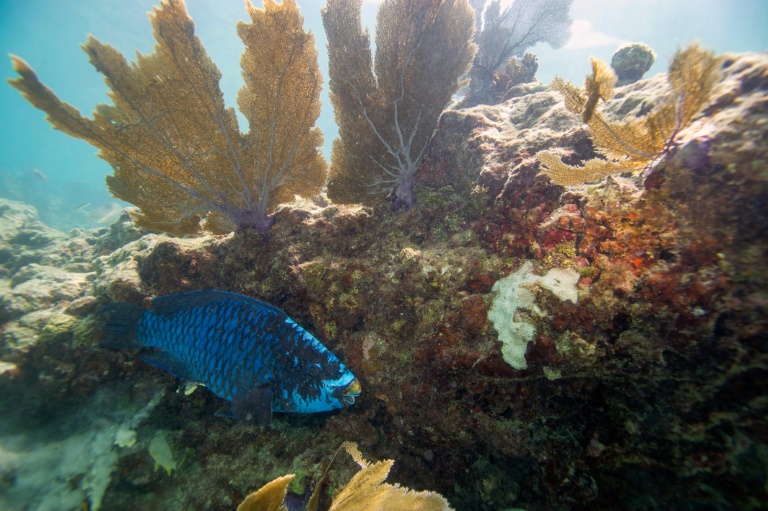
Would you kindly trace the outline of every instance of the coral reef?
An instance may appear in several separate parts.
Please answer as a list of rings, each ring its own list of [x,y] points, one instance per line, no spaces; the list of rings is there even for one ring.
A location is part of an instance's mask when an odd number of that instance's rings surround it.
[[[636,82],[641,79],[654,63],[656,58],[655,53],[651,47],[643,43],[628,43],[618,48],[614,53],[611,60],[611,65],[617,76],[617,85],[621,86]]]
[[[81,431],[95,431],[99,418],[85,419],[82,411],[98,407],[106,414],[139,410],[159,391],[163,396],[142,420],[125,428],[137,434],[133,447],[112,446],[113,464],[102,500],[113,509],[233,509],[254,489],[287,473],[296,474],[288,488],[301,496],[324,474],[327,454],[352,437],[375,460],[397,459],[390,478],[410,488],[440,492],[454,509],[486,511],[511,508],[532,510],[687,509],[759,509],[766,500],[768,337],[768,145],[768,57],[764,54],[724,55],[719,66],[721,78],[700,118],[693,118],[645,181],[613,175],[595,185],[565,189],[541,174],[536,153],[557,148],[568,165],[595,157],[596,147],[587,129],[564,105],[558,92],[522,85],[504,103],[445,111],[414,184],[415,206],[399,213],[383,202],[368,208],[326,203],[280,208],[267,245],[254,231],[189,239],[129,231],[123,222],[112,230],[49,235],[57,241],[3,252],[3,305],[27,273],[38,272],[50,257],[87,274],[84,286],[38,299],[18,310],[4,305],[0,358],[15,367],[0,374],[0,402],[4,411],[25,404],[19,418],[30,428],[52,421],[78,420]],[[190,392],[176,379],[129,354],[94,348],[89,314],[111,299],[141,303],[154,296],[199,289],[218,289],[248,294],[276,305],[317,336],[357,375],[364,390],[354,407],[335,413],[305,417],[278,414],[269,429],[250,428],[216,415],[226,405],[202,387]],[[517,369],[504,360],[500,338],[488,316],[497,297],[493,286],[528,268],[539,278],[559,269],[579,279],[560,296],[537,283],[527,286],[534,303],[517,314],[535,329],[523,355],[526,367]],[[595,112],[622,118],[645,113],[669,93],[667,78],[662,75],[621,88]],[[186,460],[172,478],[154,468],[146,446],[161,429],[173,453],[186,453]],[[332,471],[319,507],[327,508],[356,470],[341,463]],[[42,228],[31,221],[20,221],[11,236],[25,239]],[[3,482],[6,491],[18,469],[5,462]],[[72,476],[69,485],[85,495],[83,480]],[[25,344],[15,343],[19,330],[26,332]],[[52,321],[51,313],[71,315]]]
[[[201,226],[218,234],[252,227],[266,237],[273,220],[271,214],[279,204],[293,200],[295,194],[309,197],[320,191],[325,181],[326,164],[318,149],[323,136],[314,125],[320,111],[321,78],[313,35],[302,30],[303,19],[294,0],[264,0],[264,10],[245,2],[252,23],[238,22],[237,30],[246,48],[240,60],[245,83],[238,94],[238,106],[249,124],[249,133],[241,134],[234,109],[225,107],[219,84],[221,74],[198,39],[183,0],[165,0],[149,15],[157,43],[152,54],[140,55],[131,66],[119,51],[91,37],[83,47],[95,68],[105,76],[113,105],[97,105],[93,118],[85,118],[72,106],[63,102],[39,80],[29,64],[12,55],[13,64],[20,77],[9,81],[32,105],[46,112],[52,126],[75,138],[82,138],[100,150],[98,155],[111,165],[115,173],[106,180],[112,195],[140,207],[132,214],[140,227],[177,234],[199,233]]]
[[[538,68],[538,60],[534,54],[528,52],[521,58],[513,57],[501,68],[494,73],[492,81],[483,87],[478,87],[478,82],[470,80],[469,84],[462,87],[459,92],[463,97],[453,108],[467,108],[481,104],[496,105],[521,94],[527,94],[531,92],[531,85],[535,87],[541,85],[536,82],[535,75]],[[527,85],[527,87],[517,87],[521,85]]]
[[[529,83],[535,80],[535,75],[538,68],[538,61],[536,56],[530,52],[526,52],[521,58],[514,57],[508,61],[505,67],[505,77],[499,81],[501,85],[508,89],[509,88],[524,83]]]

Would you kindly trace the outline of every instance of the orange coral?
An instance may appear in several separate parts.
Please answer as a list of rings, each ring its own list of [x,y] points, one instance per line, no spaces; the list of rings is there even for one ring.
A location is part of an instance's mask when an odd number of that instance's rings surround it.
[[[255,227],[265,236],[272,222],[271,213],[279,203],[293,199],[295,194],[309,196],[319,191],[325,180],[326,165],[317,148],[323,142],[319,129],[313,127],[319,114],[321,81],[313,35],[304,32],[296,0],[264,0],[264,10],[245,3],[252,23],[238,22],[237,30],[246,47],[241,60],[245,84],[238,94],[238,105],[249,124],[250,132],[242,134],[233,109],[225,107],[219,81],[221,74],[194,33],[194,25],[182,0],[166,0],[149,15],[157,42],[152,53],[140,56],[131,64],[114,48],[90,37],[83,47],[96,69],[104,74],[113,105],[98,104],[92,118],[84,117],[40,82],[31,67],[18,57],[12,57],[14,67],[21,77],[9,81],[30,103],[47,113],[47,120],[57,129],[93,144],[115,171],[106,181],[114,196],[134,204],[141,210],[133,215],[139,226],[176,234],[198,233],[202,228],[221,233]]]

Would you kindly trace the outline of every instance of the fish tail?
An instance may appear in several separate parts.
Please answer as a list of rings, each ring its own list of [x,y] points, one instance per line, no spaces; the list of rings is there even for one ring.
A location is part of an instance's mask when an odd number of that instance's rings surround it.
[[[104,318],[101,328],[103,334],[103,338],[100,342],[101,346],[117,349],[137,349],[142,347],[142,343],[137,337],[137,326],[139,317],[146,311],[142,308],[133,304],[119,302],[106,306],[99,312],[99,316]]]

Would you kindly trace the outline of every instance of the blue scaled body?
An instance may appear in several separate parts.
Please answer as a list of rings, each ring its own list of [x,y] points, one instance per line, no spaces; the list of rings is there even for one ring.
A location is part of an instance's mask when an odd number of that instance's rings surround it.
[[[315,413],[337,409],[352,404],[361,387],[352,373],[324,346],[312,335],[292,320],[280,309],[247,296],[217,291],[200,291],[154,298],[149,311],[126,303],[113,304],[105,309],[104,345],[117,348],[153,347],[162,351],[142,357],[147,361],[183,378],[201,383],[217,395],[231,402],[234,415],[243,422],[269,423],[271,412]]]

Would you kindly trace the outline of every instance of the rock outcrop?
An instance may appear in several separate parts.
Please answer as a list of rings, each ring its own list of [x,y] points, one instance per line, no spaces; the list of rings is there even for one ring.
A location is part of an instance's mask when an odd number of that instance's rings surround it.
[[[310,209],[291,206],[281,209],[266,246],[256,232],[188,239],[136,233],[127,244],[114,243],[117,232],[51,233],[36,225],[46,250],[3,248],[2,335],[0,358],[16,366],[0,376],[0,387],[17,390],[36,403],[36,413],[51,413],[53,386],[85,402],[101,388],[113,388],[119,401],[125,380],[166,390],[129,451],[121,451],[105,495],[115,510],[134,507],[137,492],[162,509],[229,509],[253,489],[283,473],[296,472],[295,491],[321,477],[321,460],[351,438],[375,458],[398,458],[396,479],[406,486],[440,491],[456,509],[687,509],[706,501],[724,509],[748,509],[765,500],[768,357],[768,144],[768,57],[764,54],[727,55],[715,99],[653,172],[636,179],[617,176],[593,185],[563,189],[539,174],[536,152],[559,146],[572,164],[595,156],[586,129],[563,107],[556,92],[523,86],[502,104],[447,111],[416,181],[416,207],[398,213],[385,204],[367,208],[321,204]],[[214,415],[224,404],[201,388],[186,396],[176,379],[125,354],[95,349],[89,321],[98,304],[118,299],[139,304],[154,296],[199,289],[219,289],[242,293],[273,303],[320,337],[360,378],[364,393],[353,407],[332,415],[278,416],[271,431],[253,430]],[[517,321],[534,326],[520,370],[506,362],[490,316],[495,283],[525,266],[540,278],[556,269],[578,277],[575,300],[563,298],[537,278],[526,279],[527,308],[516,308]],[[619,118],[649,110],[666,85],[661,76],[622,87],[604,109]],[[170,430],[171,445],[188,458],[170,481],[155,472],[145,451],[155,429]],[[21,227],[7,239],[36,238]]]

